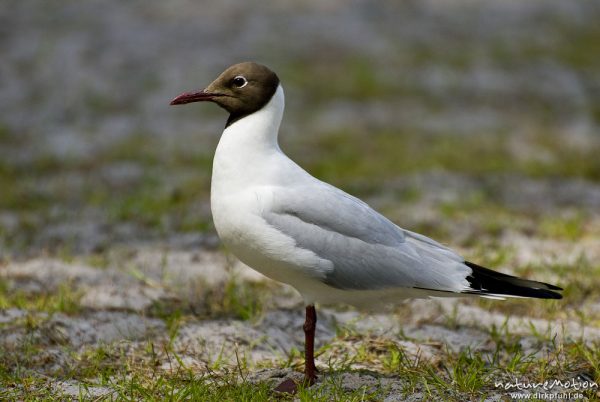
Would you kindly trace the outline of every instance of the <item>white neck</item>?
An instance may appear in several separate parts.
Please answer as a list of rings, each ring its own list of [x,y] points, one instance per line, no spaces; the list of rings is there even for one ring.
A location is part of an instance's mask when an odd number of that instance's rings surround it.
[[[234,122],[225,129],[220,140],[219,147],[230,146],[234,143],[236,148],[243,149],[247,147],[254,149],[257,147],[272,148],[279,148],[277,140],[279,127],[282,119],[285,103],[283,88],[279,85],[271,99],[263,108]]]
[[[274,168],[274,159],[290,161],[280,150],[277,139],[279,127],[282,119],[284,108],[284,93],[282,87],[278,86],[276,92],[267,104],[261,109],[232,123],[224,130],[216,150],[213,165],[212,191],[230,191],[234,188],[240,188],[246,185],[260,183],[273,178],[277,173]]]

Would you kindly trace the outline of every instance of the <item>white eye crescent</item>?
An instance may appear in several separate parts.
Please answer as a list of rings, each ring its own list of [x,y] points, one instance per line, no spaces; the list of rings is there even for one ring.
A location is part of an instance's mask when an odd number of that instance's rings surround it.
[[[248,83],[247,79],[243,76],[239,75],[239,76],[234,77],[232,81],[234,86],[238,88],[242,88],[246,86]]]

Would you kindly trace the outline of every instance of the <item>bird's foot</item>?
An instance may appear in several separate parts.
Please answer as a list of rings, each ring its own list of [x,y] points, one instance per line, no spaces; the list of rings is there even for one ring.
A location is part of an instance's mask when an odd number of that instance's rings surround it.
[[[305,376],[303,380],[303,384],[307,387],[309,387],[315,383],[317,378],[315,374],[314,373],[311,375],[305,375]]]

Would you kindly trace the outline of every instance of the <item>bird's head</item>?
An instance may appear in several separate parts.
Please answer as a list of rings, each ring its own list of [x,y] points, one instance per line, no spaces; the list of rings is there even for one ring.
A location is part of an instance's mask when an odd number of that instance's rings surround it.
[[[201,90],[183,93],[172,100],[170,105],[180,105],[194,102],[207,101],[216,103],[230,113],[230,119],[237,119],[255,112],[267,104],[276,91],[279,84],[279,79],[275,73],[265,66],[254,62],[243,62],[229,67],[210,84],[205,89]]]

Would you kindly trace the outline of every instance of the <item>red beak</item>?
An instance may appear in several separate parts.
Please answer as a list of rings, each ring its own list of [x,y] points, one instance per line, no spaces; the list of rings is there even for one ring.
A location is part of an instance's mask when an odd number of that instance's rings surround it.
[[[200,90],[202,91],[191,92],[187,92],[180,95],[173,99],[170,103],[170,105],[180,105],[194,102],[207,101],[212,101],[216,97],[221,96],[220,94],[214,93],[206,92],[206,90]]]

